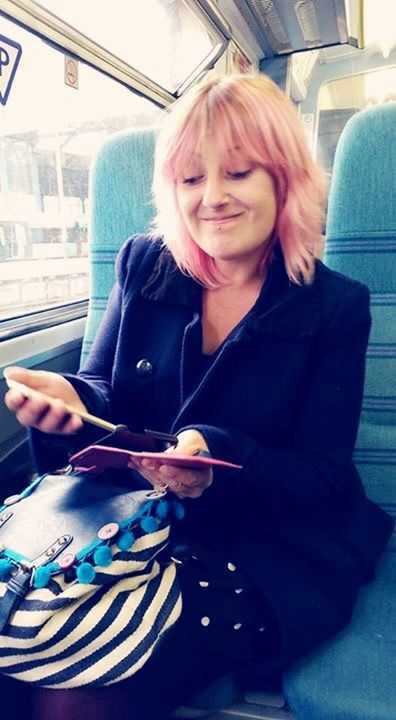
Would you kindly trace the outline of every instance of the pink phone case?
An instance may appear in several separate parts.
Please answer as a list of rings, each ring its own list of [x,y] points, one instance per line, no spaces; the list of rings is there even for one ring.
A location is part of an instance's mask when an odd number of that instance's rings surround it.
[[[76,470],[81,470],[91,472],[100,472],[110,468],[127,468],[129,461],[135,457],[140,459],[145,458],[157,460],[164,464],[180,467],[188,468],[221,467],[233,469],[242,469],[243,466],[220,460],[207,456],[196,455],[192,456],[178,454],[174,452],[170,453],[142,452],[133,451],[98,445],[92,445],[75,454],[70,458],[70,462]]]

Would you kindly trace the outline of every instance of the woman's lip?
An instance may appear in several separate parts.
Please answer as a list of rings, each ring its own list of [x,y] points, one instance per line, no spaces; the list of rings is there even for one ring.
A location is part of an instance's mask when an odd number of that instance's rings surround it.
[[[227,216],[206,218],[201,219],[205,222],[216,224],[220,224],[229,222],[236,219],[240,217],[242,213],[238,213],[236,214]]]

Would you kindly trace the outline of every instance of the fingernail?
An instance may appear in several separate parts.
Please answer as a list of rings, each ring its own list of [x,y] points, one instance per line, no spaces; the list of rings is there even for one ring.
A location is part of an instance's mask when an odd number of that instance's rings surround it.
[[[172,467],[165,465],[164,465],[159,468],[160,473],[170,478],[174,478],[177,474],[177,470]]]

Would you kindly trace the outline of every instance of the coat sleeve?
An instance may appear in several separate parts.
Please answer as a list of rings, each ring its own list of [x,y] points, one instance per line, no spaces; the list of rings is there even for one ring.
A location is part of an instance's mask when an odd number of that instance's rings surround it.
[[[228,501],[245,502],[249,496],[252,503],[266,508],[272,517],[321,511],[353,490],[353,484],[357,482],[357,475],[353,468],[352,455],[356,438],[361,409],[365,367],[365,356],[370,327],[369,296],[367,287],[356,284],[353,292],[341,301],[322,331],[318,344],[314,366],[300,408],[288,447],[263,447],[248,435],[231,428],[202,425],[193,426],[204,436],[213,456],[243,464],[243,472],[228,474],[222,471],[215,473],[214,492],[227,493]]]
[[[108,420],[112,421],[111,395],[112,375],[123,309],[125,292],[128,292],[128,275],[133,276],[141,265],[142,257],[150,244],[145,238],[135,237],[129,239],[122,247],[117,257],[115,266],[116,282],[110,294],[105,313],[98,330],[94,337],[93,344],[87,359],[77,375],[64,375],[73,385],[90,412]]]

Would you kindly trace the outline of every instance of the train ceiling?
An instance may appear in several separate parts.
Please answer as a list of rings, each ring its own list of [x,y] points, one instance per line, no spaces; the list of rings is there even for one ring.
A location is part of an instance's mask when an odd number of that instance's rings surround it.
[[[216,5],[227,20],[235,22],[236,12],[261,52],[262,57],[268,58],[297,51],[322,48],[347,43],[357,46],[361,44],[358,36],[361,29],[359,25],[359,0],[217,0]],[[353,23],[353,34],[351,30],[351,19]]]

